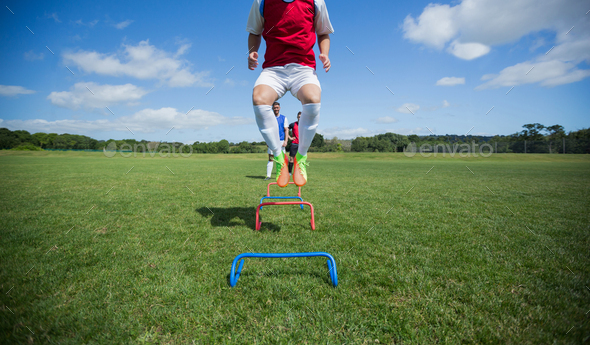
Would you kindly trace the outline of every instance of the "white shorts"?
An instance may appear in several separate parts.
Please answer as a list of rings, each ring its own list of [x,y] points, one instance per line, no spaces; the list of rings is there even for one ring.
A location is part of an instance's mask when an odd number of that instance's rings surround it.
[[[270,148],[268,148],[267,151],[269,155],[274,155]],[[286,153],[286,148],[282,146],[281,147],[281,151],[284,153]]]
[[[254,87],[261,85],[266,85],[272,87],[277,93],[279,98],[283,97],[286,91],[290,90],[292,95],[297,98],[297,93],[303,85],[310,84],[314,84],[321,88],[316,72],[313,68],[294,63],[283,66],[276,66],[263,69],[260,75],[256,81]]]

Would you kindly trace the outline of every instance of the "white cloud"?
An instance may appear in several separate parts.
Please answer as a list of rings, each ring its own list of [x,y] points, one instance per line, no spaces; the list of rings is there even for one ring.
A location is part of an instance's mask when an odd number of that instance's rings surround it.
[[[515,42],[525,35],[543,30],[559,31],[566,30],[580,20],[580,14],[587,11],[587,2],[580,0],[545,0],[540,2],[535,0],[463,0],[458,4],[454,6],[438,4],[429,4],[416,19],[408,15],[403,22],[404,38],[441,50],[447,43],[454,41],[450,48],[449,52],[461,58],[474,58],[487,54],[490,46]]]
[[[392,131],[391,132],[398,134],[406,135],[417,134],[422,135],[431,134],[428,130],[428,129],[420,127],[415,127],[417,128],[399,128]]]
[[[381,124],[394,123],[399,121],[395,118],[390,116],[384,116],[386,117],[381,117],[376,120],[376,122]]]
[[[436,82],[436,85],[441,86],[452,86],[461,84],[465,84],[465,79],[464,77],[458,78],[460,77],[446,77],[442,78]]]
[[[119,29],[123,29],[130,25],[132,22],[133,24],[133,20],[126,20],[124,21],[114,25],[115,28]]]
[[[456,9],[447,5],[429,4],[418,18],[417,23],[410,14],[405,18],[403,26],[404,33],[404,37],[418,43],[423,43],[427,45],[438,49],[442,49],[446,43],[456,35],[459,29],[456,17]]]
[[[565,36],[563,43],[555,46],[549,51],[538,56],[534,60],[522,62],[505,68],[497,74],[486,74],[480,79],[487,82],[476,87],[476,90],[503,87],[510,87],[524,84],[537,83],[543,86],[551,87],[555,86],[579,81],[590,76],[590,70],[586,69],[580,69],[576,66],[583,62],[590,63],[590,35],[588,29],[590,25],[579,25],[579,33],[586,36],[579,38],[574,32],[570,33],[572,38]]]
[[[546,43],[544,38],[542,37],[536,39],[535,40],[529,49],[529,51],[533,52],[534,51],[539,48],[545,45]]]
[[[407,128],[385,129],[380,129],[374,130],[361,127],[357,128],[339,127],[333,127],[317,131],[327,139],[330,139],[336,137],[340,139],[353,139],[357,137],[368,137],[389,132],[403,135],[418,134],[425,135],[431,133],[425,128],[418,127],[414,128]]]
[[[95,26],[99,21],[100,20],[94,20],[90,22],[84,23],[81,18],[73,23],[84,26],[87,26],[91,28]]]
[[[33,50],[31,50],[29,51],[24,53],[24,59],[30,61],[41,60],[44,58],[44,54],[43,53],[35,54]]]
[[[140,131],[142,131],[141,125],[147,124],[149,128],[159,129],[173,126],[177,129],[206,129],[209,127],[219,125],[244,125],[254,123],[253,118],[237,117],[229,117],[223,116],[217,113],[198,109],[186,113],[177,111],[175,108],[162,108],[157,110],[151,109],[145,109],[137,113],[130,117],[123,117],[123,122],[128,122]]]
[[[209,87],[213,85],[205,80],[207,73],[192,73],[188,66],[188,61],[177,59],[178,52],[183,53],[188,49],[185,45],[180,47],[179,51],[174,55],[158,49],[154,46],[150,45],[148,39],[135,46],[129,45],[123,45],[124,51],[120,54],[103,54],[93,51],[80,51],[73,53],[68,53],[64,54],[64,62],[77,65],[82,70],[89,73],[95,73],[104,75],[119,76],[125,75],[134,77],[140,79],[157,79],[168,84],[170,87],[181,87],[194,85],[204,87]]]
[[[224,85],[229,86],[227,87],[241,86],[243,86],[241,87],[250,85],[248,81],[244,80],[234,80],[230,78],[226,78],[224,81]]]
[[[546,61],[533,63],[529,61],[521,63],[505,68],[497,75],[484,75],[481,80],[490,80],[485,83],[476,87],[476,90],[504,87],[510,87],[524,84],[539,83],[543,86],[555,86],[579,81],[590,76],[590,70],[581,70],[577,68],[575,63],[559,61],[559,60]]]
[[[411,114],[412,113],[416,113],[417,110],[420,109],[420,106],[416,104],[410,103],[405,103],[400,107],[395,110],[401,113]]]
[[[46,16],[49,18],[53,18],[57,23],[61,23],[61,20],[59,20],[58,15],[55,13],[47,14],[46,12]]]
[[[376,130],[372,130],[360,127],[359,128],[337,127],[333,127],[317,131],[323,135],[326,139],[330,139],[336,137],[340,139],[352,139],[361,136],[373,136],[379,134],[386,133],[387,131],[382,129]]]
[[[451,105],[448,101],[444,100],[443,99],[442,105],[439,105],[427,107],[423,107],[419,108],[422,109],[424,111],[434,111],[443,108],[450,107]],[[413,112],[414,111],[411,107],[410,110],[411,108]]]
[[[187,44],[189,43],[185,44],[182,44],[174,55],[174,58],[176,58],[186,53],[191,46],[191,44]]]
[[[21,86],[0,85],[0,95],[9,97],[11,96],[15,96],[21,94],[32,94],[36,92],[37,91],[30,90],[25,88]]]
[[[113,120],[102,119],[90,121],[69,119],[65,120],[48,121],[43,119],[25,120],[0,120],[3,125],[12,129],[23,129],[33,132],[73,133],[80,134],[94,132],[106,132],[117,131],[128,132],[127,127],[136,133],[152,133],[174,126],[175,130],[182,129],[206,129],[210,127],[219,125],[230,126],[249,125],[255,122],[252,118],[236,117],[227,117],[220,114],[199,109],[190,111],[188,114],[169,107],[158,109],[144,109],[130,116],[123,116]]]
[[[149,92],[132,84],[118,85],[101,85],[90,82],[88,83],[81,82],[74,85],[71,89],[71,91],[53,92],[47,97],[54,105],[75,110],[81,107],[90,109],[95,108],[103,108],[110,105],[125,102],[131,102],[136,101]]]
[[[481,78],[486,82],[475,89],[483,89],[534,83],[538,83],[543,86],[553,86],[575,82],[590,76],[590,70],[581,69],[577,66],[584,62],[590,63],[590,24],[582,14],[587,11],[587,1],[579,0],[463,0],[454,6],[435,4],[428,5],[416,20],[410,15],[406,17],[403,27],[405,38],[437,49],[446,47],[448,52],[462,59],[471,60],[487,54],[492,46],[516,42],[524,36],[540,32],[555,33],[554,46],[550,53],[540,55],[533,59],[510,66],[495,74],[486,74]],[[542,36],[534,42],[530,49],[532,51],[547,43]],[[535,69],[527,74],[533,65]]]
[[[471,60],[487,54],[490,50],[490,47],[479,43],[460,43],[455,39],[447,49],[448,52],[457,57],[466,60]]]

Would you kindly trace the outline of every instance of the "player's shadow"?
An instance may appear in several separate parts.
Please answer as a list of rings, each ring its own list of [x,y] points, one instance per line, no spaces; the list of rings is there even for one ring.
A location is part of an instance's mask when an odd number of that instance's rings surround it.
[[[246,225],[248,227],[255,230],[256,226],[256,207],[230,207],[226,208],[216,207],[208,208],[210,207],[202,207],[195,210],[204,217],[211,217],[211,225],[215,227],[234,227]],[[276,232],[281,230],[280,226],[267,222],[263,222],[262,225],[261,230],[266,230]]]
[[[263,176],[245,176],[245,177],[253,179],[264,179],[267,177]]]

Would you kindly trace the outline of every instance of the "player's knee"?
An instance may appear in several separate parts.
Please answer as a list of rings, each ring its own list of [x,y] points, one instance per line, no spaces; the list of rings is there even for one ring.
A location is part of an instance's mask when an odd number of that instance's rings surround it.
[[[305,104],[312,103],[321,103],[321,97],[318,93],[318,95],[313,95],[309,97],[307,102],[305,102]]]
[[[270,105],[272,104],[272,100],[266,95],[262,92],[255,90],[254,91],[252,97],[253,105],[257,106],[260,105]]]
[[[252,96],[252,99],[253,105],[257,106],[260,105],[264,105],[264,101],[261,96],[254,93]]]
[[[308,92],[310,93],[305,93],[301,98],[302,104],[317,103],[321,103],[321,93],[319,92]]]

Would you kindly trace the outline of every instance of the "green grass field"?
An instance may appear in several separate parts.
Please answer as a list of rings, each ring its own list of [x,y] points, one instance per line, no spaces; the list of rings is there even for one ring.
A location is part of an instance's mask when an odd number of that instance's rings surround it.
[[[362,344],[375,343],[418,344],[451,343],[537,344],[575,344],[590,343],[590,155],[495,155],[489,158],[408,158],[401,154],[310,154],[309,180],[301,195],[315,206],[317,230],[309,229],[309,208],[302,211],[296,206],[270,206],[262,211],[263,231],[254,231],[255,207],[266,192],[264,177],[266,155],[194,155],[189,158],[107,158],[101,153],[0,151],[0,225],[1,343],[103,344],[126,343],[196,344],[219,343]],[[231,263],[236,254],[251,252],[327,251],[337,260],[339,287],[332,287],[323,258],[247,259],[236,288],[228,286]],[[271,195],[296,195],[295,186],[280,190],[275,185]]]

